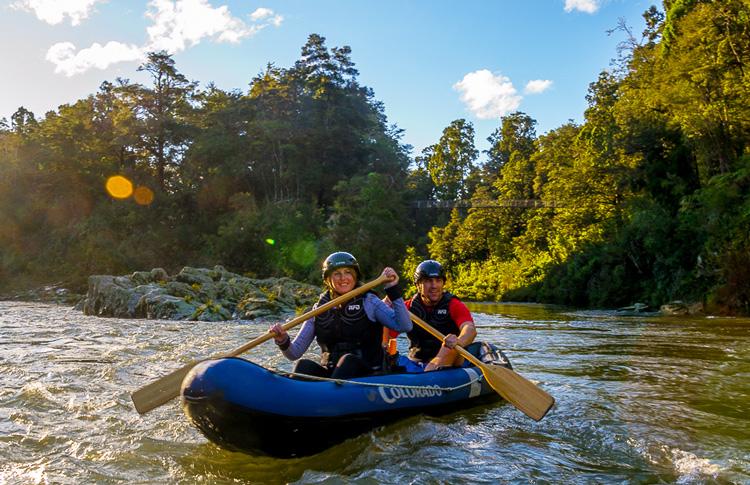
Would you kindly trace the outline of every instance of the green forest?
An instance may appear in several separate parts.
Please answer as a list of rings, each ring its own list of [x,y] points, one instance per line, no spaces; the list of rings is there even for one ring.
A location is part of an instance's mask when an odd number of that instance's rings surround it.
[[[140,68],[151,81],[145,85],[121,78],[103,82],[95,94],[39,116],[21,107],[9,119],[0,119],[0,292],[55,282],[83,292],[89,274],[124,274],[161,266],[171,273],[185,266],[222,266],[249,276],[282,276],[319,283],[321,258],[336,249],[355,253],[369,279],[385,265],[394,265],[407,276],[422,258],[437,258],[449,270],[451,290],[465,300],[532,301],[607,309],[642,302],[654,307],[673,300],[702,303],[707,313],[750,314],[750,0],[672,0],[645,11],[641,26],[616,25],[611,33],[623,38],[611,62],[589,86],[583,122],[566,124],[538,135],[534,118],[520,111],[500,119],[485,153],[478,153],[473,126],[465,118],[452,121],[435,143],[416,155],[402,140],[403,131],[390,122],[371,88],[361,85],[350,47],[328,47],[323,36],[311,33],[297,62],[287,68],[271,64],[249,81],[247,92],[225,91],[210,83],[204,88],[183,76],[169,54],[155,51]],[[133,187],[108,192],[108,179],[122,175]]]

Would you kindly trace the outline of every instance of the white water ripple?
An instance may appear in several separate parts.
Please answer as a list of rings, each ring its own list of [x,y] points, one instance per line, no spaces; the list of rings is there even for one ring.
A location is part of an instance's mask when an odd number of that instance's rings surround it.
[[[613,312],[571,311],[536,305],[472,306],[480,337],[503,347],[517,371],[556,397],[556,405],[543,421],[534,422],[506,403],[485,405],[438,417],[415,416],[362,435],[312,457],[285,460],[227,452],[210,443],[186,421],[176,400],[141,417],[134,410],[129,393],[191,361],[235,348],[265,332],[270,322],[181,322],[87,317],[65,306],[0,301],[0,483],[342,483],[750,483],[750,436],[746,412],[750,407],[750,321],[718,319],[685,320],[617,315]],[[271,343],[255,348],[244,356],[267,367],[292,368]]]

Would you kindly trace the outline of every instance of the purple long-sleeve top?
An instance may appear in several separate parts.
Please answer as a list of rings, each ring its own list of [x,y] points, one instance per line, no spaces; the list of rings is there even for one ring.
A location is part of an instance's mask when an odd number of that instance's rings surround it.
[[[367,293],[364,302],[364,309],[368,318],[398,332],[407,332],[412,330],[412,323],[410,319],[408,310],[405,305],[403,298],[399,298],[392,302],[392,307],[386,304],[373,293]],[[295,360],[299,358],[304,354],[311,344],[315,336],[314,316],[304,322],[301,328],[286,350],[282,351],[283,355],[290,360]]]

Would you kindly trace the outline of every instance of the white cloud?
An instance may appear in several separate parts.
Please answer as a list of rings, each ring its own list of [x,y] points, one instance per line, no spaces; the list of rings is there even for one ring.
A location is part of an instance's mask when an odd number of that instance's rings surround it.
[[[55,73],[61,73],[69,77],[86,71],[92,68],[105,69],[113,64],[124,61],[136,61],[145,58],[143,50],[135,45],[128,45],[117,42],[111,41],[103,46],[95,42],[91,47],[75,52],[75,45],[69,42],[63,42],[55,44],[48,49],[45,59],[55,64]]]
[[[576,10],[583,12],[592,14],[596,12],[599,8],[599,0],[566,0],[564,8],[566,12],[570,12]]]
[[[500,74],[495,75],[485,69],[466,74],[462,80],[455,84],[453,88],[461,93],[460,99],[475,116],[480,119],[489,119],[498,118],[516,110],[520,105],[522,98],[517,92],[509,78]]]
[[[164,50],[172,54],[182,51],[199,43],[206,38],[219,42],[237,43],[242,39],[255,34],[269,25],[279,27],[284,18],[268,8],[258,8],[249,16],[253,22],[250,26],[238,18],[232,16],[227,6],[213,7],[205,0],[149,0],[146,16],[154,22],[147,29],[149,40],[145,45],[139,46],[110,41],[103,45],[95,43],[89,47],[76,52],[73,43],[63,42],[53,45],[47,52],[46,59],[56,65],[55,72],[71,76],[84,72],[91,68],[104,69],[117,62],[143,60],[146,52]],[[56,1],[66,5],[76,3],[72,0],[23,0],[30,5],[35,2],[52,5]],[[85,2],[92,5],[100,0],[77,0],[81,5]]]
[[[60,24],[66,15],[70,18],[71,25],[78,25],[80,22],[88,17],[96,3],[100,3],[107,0],[18,0],[11,4],[13,8],[26,11],[33,12],[39,19],[52,25]]]
[[[253,35],[270,24],[279,26],[283,18],[269,9],[261,8],[250,14],[253,21],[265,21],[249,26],[238,18],[232,16],[227,6],[213,7],[205,0],[150,0],[147,15],[155,23],[147,29],[150,40],[146,50],[154,51],[165,50],[171,53],[179,52],[197,44],[205,38],[211,38],[218,42],[237,43],[243,38]]]
[[[250,16],[251,19],[256,22],[267,18],[269,23],[277,27],[281,25],[283,18],[281,15],[275,14],[273,10],[266,8],[261,7],[255,10]]]
[[[252,20],[256,21],[261,20],[268,17],[273,15],[273,11],[272,10],[267,8],[262,7],[257,9],[250,15],[250,16]]]
[[[524,92],[527,94],[537,94],[541,93],[545,91],[551,87],[553,83],[551,80],[531,80],[525,85]]]

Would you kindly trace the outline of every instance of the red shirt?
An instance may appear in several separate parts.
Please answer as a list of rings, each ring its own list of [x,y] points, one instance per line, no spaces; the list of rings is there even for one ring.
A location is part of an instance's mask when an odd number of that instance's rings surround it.
[[[458,298],[454,297],[449,302],[448,310],[452,320],[458,324],[459,329],[459,333],[462,326],[468,322],[473,322],[469,309]],[[390,338],[394,338],[398,336],[398,332],[390,330]],[[410,310],[411,298],[405,300],[406,308]],[[425,305],[425,309],[429,312],[432,307]]]

